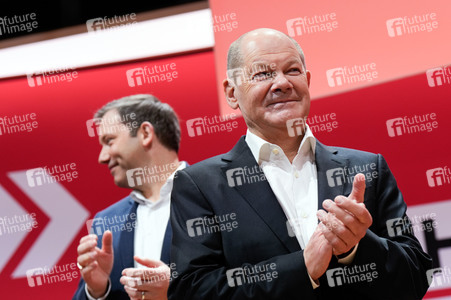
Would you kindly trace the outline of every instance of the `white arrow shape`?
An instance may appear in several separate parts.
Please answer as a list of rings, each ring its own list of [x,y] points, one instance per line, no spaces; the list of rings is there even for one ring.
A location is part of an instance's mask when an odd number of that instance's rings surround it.
[[[15,223],[15,216],[20,217],[24,220],[24,217],[27,213],[9,193],[0,185],[0,226],[0,273],[13,255],[28,233],[33,229],[31,225],[34,219],[29,216],[30,221],[19,223]],[[31,229],[29,231],[23,230],[22,231],[17,229],[21,225]]]
[[[43,267],[52,268],[59,260],[80,230],[84,225],[89,213],[59,182],[47,183],[30,187],[27,181],[26,171],[9,172],[8,175],[37,206],[49,217],[50,221],[14,272],[12,278],[17,278],[26,276],[26,271],[38,267]]]

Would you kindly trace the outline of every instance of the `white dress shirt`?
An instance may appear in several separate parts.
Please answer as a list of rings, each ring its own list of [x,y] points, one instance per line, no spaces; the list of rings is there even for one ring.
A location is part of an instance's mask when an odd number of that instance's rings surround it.
[[[179,166],[174,173],[172,173],[160,190],[160,196],[158,200],[153,202],[145,198],[141,192],[135,190],[129,195],[139,204],[137,208],[137,220],[134,235],[134,255],[144,258],[155,260],[160,260],[163,244],[164,237],[169,220],[170,210],[170,200],[174,176],[175,172],[186,167],[186,162],[181,162]],[[135,261],[135,268],[144,267]]]
[[[283,151],[278,145],[272,144],[264,140],[247,130],[246,141],[254,157],[260,166],[266,177],[270,186],[283,210],[288,220],[287,229],[289,233],[294,233],[302,250],[304,249],[315,230],[318,224],[318,219],[316,215],[318,208],[318,181],[317,170],[315,160],[316,140],[308,125],[306,125],[306,132],[296,155],[291,163]],[[351,263],[355,256],[358,245],[358,243],[349,255],[338,260],[339,263],[346,264]],[[314,289],[318,288],[319,284],[313,281],[309,274],[310,280]],[[288,229],[291,224],[291,231]]]
[[[296,155],[291,163],[283,151],[278,145],[272,144],[260,138],[248,130],[246,136],[246,141],[252,153],[265,175],[271,188],[275,195],[292,227],[294,233],[302,249],[304,249],[313,233],[318,223],[316,213],[318,209],[318,185],[317,172],[315,162],[315,155],[316,140],[307,125],[307,130]]]
[[[174,173],[172,173],[160,190],[159,200],[152,202],[145,198],[141,192],[135,190],[131,192],[130,197],[139,204],[137,210],[136,224],[134,234],[134,255],[144,258],[155,260],[160,260],[163,244],[164,237],[169,220],[170,210],[170,200],[173,183],[174,175],[176,171],[186,168],[186,162],[182,161]],[[85,291],[89,300],[101,300],[106,299],[110,292],[111,288],[111,282],[109,282],[109,286],[105,295],[100,298],[93,298],[89,293],[85,283]],[[145,268],[141,265],[134,261],[134,268]]]

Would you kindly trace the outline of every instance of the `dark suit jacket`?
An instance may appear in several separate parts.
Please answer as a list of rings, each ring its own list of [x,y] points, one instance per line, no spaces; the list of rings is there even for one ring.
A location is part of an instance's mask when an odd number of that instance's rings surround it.
[[[352,181],[330,187],[325,173],[331,169],[376,163],[377,178],[366,182],[365,198],[364,202],[373,218],[373,223],[360,243],[352,264],[346,267],[348,271],[354,266],[367,267],[373,262],[376,267],[376,277],[369,281],[341,284],[337,280],[332,288],[325,273],[320,279],[320,287],[314,290],[307,273],[301,249],[295,237],[291,237],[286,226],[287,219],[277,199],[266,179],[240,185],[236,180],[234,188],[229,186],[226,171],[236,168],[254,168],[257,164],[243,137],[229,153],[211,158],[178,172],[172,192],[171,217],[173,236],[171,251],[171,261],[176,264],[177,276],[170,284],[168,295],[170,300],[181,299],[325,299],[421,299],[428,287],[425,271],[431,268],[431,259],[423,252],[419,243],[413,235],[407,232],[410,224],[406,223],[402,235],[389,237],[386,220],[405,216],[406,206],[395,180],[382,156],[356,150],[325,146],[317,142],[315,155],[318,177],[318,207],[322,209],[322,200],[333,199],[338,195],[349,195],[352,189]],[[269,280],[255,280],[253,284],[234,281],[234,286],[229,285],[230,273],[225,273],[232,269],[259,266],[261,270],[273,263],[277,273]],[[237,227],[230,231],[222,229],[193,233],[193,218],[223,216],[236,213]],[[328,269],[344,268],[334,256]]]
[[[138,204],[129,196],[128,196],[97,214],[94,219],[103,220],[103,223],[94,221],[92,225],[94,232],[99,236],[98,241],[98,247],[102,248],[102,239],[103,231],[110,229],[113,234],[113,239],[114,261],[112,271],[110,275],[111,285],[111,290],[107,299],[130,299],[119,280],[123,269],[134,267],[134,232],[136,219],[136,213]],[[162,251],[160,260],[169,265],[170,242],[172,233],[169,221],[164,238]],[[88,300],[85,291],[85,281],[81,279],[77,290],[73,298],[79,300]]]

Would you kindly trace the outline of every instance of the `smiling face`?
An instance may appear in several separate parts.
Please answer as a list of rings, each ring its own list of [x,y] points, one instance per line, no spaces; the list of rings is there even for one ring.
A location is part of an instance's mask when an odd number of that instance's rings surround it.
[[[143,150],[138,136],[134,137],[131,136],[129,131],[125,125],[121,123],[120,116],[117,111],[113,109],[105,113],[101,120],[101,124],[98,128],[99,141],[102,147],[98,160],[100,164],[107,164],[116,185],[120,187],[130,188],[126,176],[126,170],[142,167],[140,158],[142,155]]]
[[[305,70],[299,52],[291,40],[280,32],[269,30],[263,30],[250,33],[242,39],[240,51],[243,64],[241,68],[245,71],[249,71],[248,78],[237,83],[229,79],[225,80],[224,85],[227,99],[230,106],[235,109],[239,108],[250,130],[261,137],[273,134],[279,134],[283,131],[288,136],[286,124],[287,120],[307,117],[310,109],[310,98],[309,91],[310,73]]]

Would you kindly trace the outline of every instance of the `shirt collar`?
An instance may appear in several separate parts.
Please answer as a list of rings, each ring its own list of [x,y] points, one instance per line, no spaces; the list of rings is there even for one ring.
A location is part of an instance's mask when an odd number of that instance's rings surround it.
[[[144,196],[141,191],[135,190],[134,190],[130,193],[130,197],[136,202],[139,204],[145,205],[154,206],[158,205],[160,203],[165,202],[170,200],[170,197],[165,197],[170,194],[172,190],[174,177],[176,172],[183,169],[187,167],[187,163],[185,161],[181,161],[178,167],[167,179],[165,183],[160,190],[160,195],[159,200],[155,201],[157,202],[152,202],[146,198]]]
[[[275,148],[279,149],[279,151],[283,151],[278,145],[270,143],[259,137],[247,129],[245,141],[246,141],[255,159],[258,163],[260,165],[262,161],[268,161],[270,156],[270,151]],[[306,123],[306,129],[305,134],[302,140],[297,153],[301,153],[301,155],[305,155],[311,150],[314,156],[315,155],[316,145],[316,139],[310,129]]]

